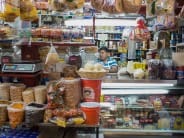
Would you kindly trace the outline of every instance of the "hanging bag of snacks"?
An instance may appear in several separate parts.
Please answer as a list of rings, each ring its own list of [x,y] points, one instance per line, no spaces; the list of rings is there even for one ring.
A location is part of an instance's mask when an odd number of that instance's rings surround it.
[[[142,1],[143,0],[122,0],[122,2],[123,8],[125,13],[137,13],[141,7]]]
[[[97,10],[102,10],[103,4],[104,4],[104,0],[91,0],[91,4],[93,7],[94,8]]]
[[[1,0],[2,8],[3,6],[4,11],[2,11],[0,15],[1,15],[1,18],[5,20],[7,22],[14,22],[14,21],[20,14],[20,1],[18,0],[7,0],[3,1]]]
[[[108,13],[114,14],[118,13],[122,13],[123,11],[123,9],[122,0],[104,0],[103,7],[102,5],[102,10]]]
[[[55,11],[58,11],[63,12],[66,8],[65,0],[51,0],[50,5],[51,3],[51,9]]]
[[[150,37],[150,33],[148,29],[145,25],[145,21],[143,17],[138,17],[136,21],[137,21],[137,25],[132,31],[130,35],[130,38],[133,40],[148,40]]]
[[[37,12],[34,1],[32,0],[20,0],[20,16],[21,20],[28,21],[33,21],[38,18],[37,13]]]
[[[84,4],[85,2],[85,0],[65,0],[66,2],[67,7],[69,10],[73,10],[81,8]]]
[[[51,47],[48,54],[47,55],[45,64],[48,65],[52,65],[56,64],[59,60],[59,56],[57,52],[56,51],[55,47],[51,44]]]

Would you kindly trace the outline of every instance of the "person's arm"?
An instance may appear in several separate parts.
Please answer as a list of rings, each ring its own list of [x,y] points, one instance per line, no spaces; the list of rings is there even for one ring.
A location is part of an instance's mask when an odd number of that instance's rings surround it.
[[[109,68],[109,73],[117,73],[118,71],[118,67],[116,66],[112,66],[110,70]]]

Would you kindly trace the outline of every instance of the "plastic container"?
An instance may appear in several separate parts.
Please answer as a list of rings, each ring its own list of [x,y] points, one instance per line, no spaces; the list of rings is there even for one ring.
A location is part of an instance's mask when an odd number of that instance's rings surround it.
[[[98,125],[99,123],[100,108],[100,104],[96,102],[84,102],[80,104],[81,110],[83,111],[86,121],[85,119],[85,124],[90,125]]]
[[[99,80],[87,79],[82,79],[82,85],[83,101],[86,102],[100,102],[101,88],[101,82],[103,81]]]

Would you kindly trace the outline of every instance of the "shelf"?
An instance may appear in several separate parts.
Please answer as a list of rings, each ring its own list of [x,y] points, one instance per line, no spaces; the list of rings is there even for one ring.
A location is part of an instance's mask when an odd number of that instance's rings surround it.
[[[172,135],[173,133],[180,134],[184,134],[184,130],[150,130],[134,129],[110,129],[100,128],[100,132],[104,133],[105,134],[113,134],[113,135],[117,134],[121,134],[134,135]]]
[[[96,34],[122,34],[122,32],[96,32]]]
[[[95,46],[95,44],[93,43],[89,43],[75,42],[53,42],[52,44],[55,46],[61,46],[65,47],[70,46],[77,46],[75,47],[79,46],[77,47],[84,46]],[[50,42],[43,42],[39,41],[41,42],[31,42],[31,44],[28,42],[24,42],[18,45],[23,46],[30,46],[28,45],[33,46],[48,46],[52,43]]]

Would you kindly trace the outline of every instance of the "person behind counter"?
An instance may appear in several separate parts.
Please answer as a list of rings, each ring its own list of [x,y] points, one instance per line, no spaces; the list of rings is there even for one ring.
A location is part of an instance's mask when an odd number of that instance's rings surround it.
[[[104,68],[105,69],[110,73],[117,73],[118,71],[118,65],[116,60],[109,56],[109,49],[106,47],[102,47],[98,50],[99,54],[98,63],[102,64]]]

